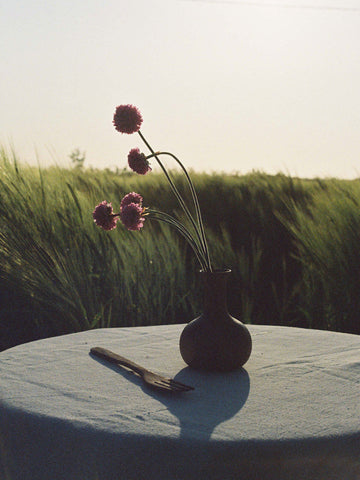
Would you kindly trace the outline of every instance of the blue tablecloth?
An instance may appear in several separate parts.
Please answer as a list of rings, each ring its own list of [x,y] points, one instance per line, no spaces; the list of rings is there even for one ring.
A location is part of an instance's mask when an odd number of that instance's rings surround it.
[[[178,342],[183,325],[101,329],[42,340],[18,346],[0,353],[0,478],[15,480],[203,480],[283,480],[360,480],[360,336],[294,328],[267,326],[249,326],[253,341],[253,353],[242,370],[224,374],[193,371],[185,365],[179,353]],[[101,346],[121,354],[153,370],[194,386],[196,390],[179,395],[167,394],[148,389],[135,374],[89,355],[92,346]]]

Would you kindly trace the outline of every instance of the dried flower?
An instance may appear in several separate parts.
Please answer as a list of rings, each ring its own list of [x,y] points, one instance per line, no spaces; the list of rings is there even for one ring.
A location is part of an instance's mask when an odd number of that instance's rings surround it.
[[[131,203],[142,205],[143,199],[143,197],[139,194],[135,192],[131,192],[126,195],[123,198],[121,202],[121,209]]]
[[[113,119],[113,123],[116,130],[122,133],[132,134],[139,130],[143,120],[140,111],[135,106],[131,105],[119,105],[116,109]]]
[[[114,216],[112,205],[105,200],[97,205],[92,213],[95,224],[105,230],[111,230],[116,228],[116,223],[118,219],[118,216]]]
[[[135,172],[139,174],[144,175],[150,171],[151,171],[151,168],[149,163],[144,153],[141,153],[139,149],[138,148],[134,148],[129,152],[128,157],[128,163],[130,168]]]
[[[142,216],[145,210],[141,205],[135,203],[131,203],[121,208],[120,218],[125,227],[129,230],[133,230],[134,231],[139,230],[143,227],[143,223],[146,219]]]

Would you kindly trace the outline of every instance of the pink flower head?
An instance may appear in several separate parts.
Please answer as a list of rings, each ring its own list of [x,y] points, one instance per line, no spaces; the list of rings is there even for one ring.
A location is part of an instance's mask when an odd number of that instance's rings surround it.
[[[111,230],[116,228],[116,224],[118,217],[114,215],[112,205],[105,200],[97,205],[92,213],[95,224],[105,230]]]
[[[134,148],[129,152],[128,157],[128,163],[130,168],[135,172],[139,174],[144,175],[150,171],[152,170],[148,161],[146,158],[145,154],[140,152],[139,148]]]
[[[143,223],[145,219],[142,215],[145,209],[141,205],[134,203],[130,203],[122,208],[120,215],[120,218],[125,227],[129,230],[139,230],[143,227]]]
[[[131,105],[119,105],[116,109],[113,119],[113,123],[116,130],[122,133],[132,134],[139,130],[143,120],[140,111],[135,106]]]
[[[141,206],[143,201],[143,197],[139,194],[135,192],[131,192],[124,196],[121,202],[121,209],[125,207],[131,203],[139,204]]]

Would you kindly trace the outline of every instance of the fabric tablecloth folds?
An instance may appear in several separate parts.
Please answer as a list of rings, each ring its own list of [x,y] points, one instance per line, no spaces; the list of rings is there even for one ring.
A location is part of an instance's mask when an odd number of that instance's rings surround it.
[[[6,480],[200,480],[204,479],[229,480],[360,480],[360,336],[279,326],[248,326],[253,340],[253,353],[242,370],[229,373],[206,373],[192,370],[184,364],[179,352],[178,342],[183,325],[100,329],[37,341],[15,347],[0,353],[0,478]],[[89,354],[90,348],[96,346],[105,347],[153,370],[195,387],[194,391],[175,395],[152,390],[144,385],[138,376],[118,366],[109,364]]]

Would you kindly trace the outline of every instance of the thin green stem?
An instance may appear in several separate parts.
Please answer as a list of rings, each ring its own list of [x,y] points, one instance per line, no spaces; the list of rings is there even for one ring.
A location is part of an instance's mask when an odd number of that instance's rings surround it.
[[[163,212],[151,209],[147,209],[146,215],[150,218],[156,220],[161,221],[177,229],[181,235],[185,238],[193,250],[197,258],[202,269],[207,270],[206,259],[204,259],[203,253],[199,250],[198,245],[194,238],[187,228],[180,222],[175,218]]]
[[[158,163],[166,177],[172,189],[174,194],[179,202],[185,213],[192,225],[195,231],[199,244],[196,242],[198,250],[201,250],[206,259],[206,270],[211,270],[211,264],[207,247],[206,240],[204,244],[204,235],[202,234],[201,225],[197,225],[192,216],[192,215],[184,201],[176,186],[172,180],[166,169],[156,153],[154,151],[143,135],[139,129],[138,133],[141,138],[152,154],[151,157],[155,157]],[[176,159],[179,163],[184,171],[186,172],[186,176],[188,180],[188,182],[189,178],[192,186],[192,182],[185,169],[185,168],[178,159]],[[195,194],[196,199],[197,201],[196,192]]]
[[[168,180],[173,192],[187,216],[196,232],[198,239],[202,247],[202,240],[198,230],[198,228],[187,206],[177,188],[167,171],[165,167],[143,135],[139,129],[138,133],[145,144],[149,149],[157,161],[163,172]]]
[[[209,251],[202,219],[201,211],[195,187],[191,179],[191,178],[182,162],[173,154],[170,152],[158,152],[149,156],[146,158],[150,158],[157,155],[167,155],[172,157],[178,164],[181,168],[187,180],[191,193],[195,208],[197,219],[198,224],[200,228],[201,235],[203,248],[207,259],[207,262],[211,271],[211,263]]]

